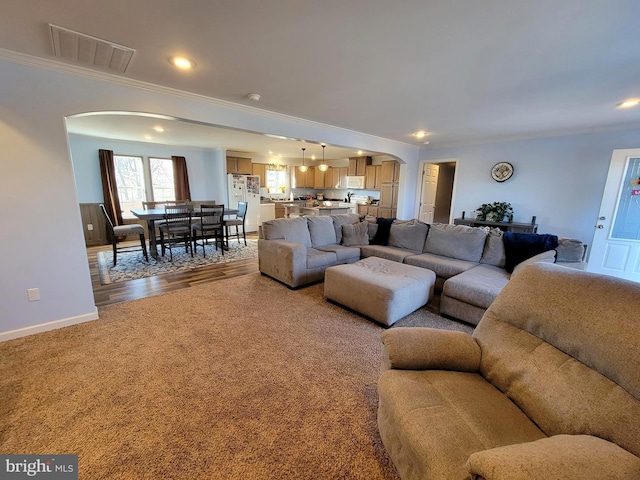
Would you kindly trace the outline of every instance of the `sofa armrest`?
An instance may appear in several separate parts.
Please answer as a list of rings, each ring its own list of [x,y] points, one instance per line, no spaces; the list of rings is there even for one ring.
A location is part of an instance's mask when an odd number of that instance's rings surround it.
[[[307,265],[307,249],[303,244],[282,240],[274,240],[258,239],[258,254],[259,268],[260,272],[270,276],[294,288],[301,284],[306,275]]]
[[[469,457],[466,466],[473,479],[483,478],[487,480],[507,479],[512,480],[525,480],[545,478],[563,479],[592,478],[640,479],[640,459],[634,455],[615,444],[596,437],[585,435],[558,435],[527,443],[505,446],[474,453]]]
[[[477,372],[479,369],[481,353],[479,345],[471,336],[463,332],[417,327],[403,327],[383,331],[382,338],[384,346],[383,369],[392,369],[422,370],[426,369]]]

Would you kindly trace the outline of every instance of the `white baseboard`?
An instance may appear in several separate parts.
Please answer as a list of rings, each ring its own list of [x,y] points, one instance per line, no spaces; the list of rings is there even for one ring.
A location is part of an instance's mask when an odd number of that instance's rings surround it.
[[[0,333],[0,342],[22,337],[43,332],[60,328],[99,319],[97,307],[93,312],[77,316],[40,324]]]

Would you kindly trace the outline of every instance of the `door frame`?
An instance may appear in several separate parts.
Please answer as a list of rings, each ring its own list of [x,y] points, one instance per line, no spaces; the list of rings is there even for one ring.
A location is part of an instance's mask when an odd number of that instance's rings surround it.
[[[455,202],[458,180],[459,158],[446,158],[442,159],[436,159],[420,160],[418,167],[417,186],[416,195],[414,205],[414,218],[418,219],[420,212],[420,203],[422,196],[422,188],[423,184],[422,179],[422,174],[425,164],[435,164],[454,163],[455,167],[454,178],[451,196],[451,203],[449,219],[449,223],[452,223],[455,217],[454,213],[455,209]]]
[[[602,265],[608,252],[607,247],[611,241],[610,238],[618,212],[618,205],[622,191],[629,158],[640,158],[640,148],[632,149],[614,149],[612,153],[597,218],[588,259],[587,271],[638,281],[634,278],[630,278],[625,270],[619,273],[614,270],[603,272]],[[640,261],[638,250],[634,255],[627,260],[637,266]]]

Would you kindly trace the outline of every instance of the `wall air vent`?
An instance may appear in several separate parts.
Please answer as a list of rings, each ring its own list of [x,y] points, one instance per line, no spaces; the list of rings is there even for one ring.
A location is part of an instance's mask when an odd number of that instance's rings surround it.
[[[58,57],[92,67],[120,73],[125,73],[136,50],[93,37],[51,24],[49,24],[54,54]]]

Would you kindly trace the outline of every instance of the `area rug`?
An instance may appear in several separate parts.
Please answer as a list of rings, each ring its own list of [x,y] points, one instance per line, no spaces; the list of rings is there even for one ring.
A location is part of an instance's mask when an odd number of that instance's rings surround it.
[[[396,480],[398,476],[380,440],[377,425],[377,382],[380,367],[382,326],[324,300],[322,283],[293,291],[259,273],[255,273],[152,297],[98,308],[101,319],[0,343],[0,450],[4,453],[78,453],[80,479],[328,479]],[[424,308],[406,318],[413,325],[432,326],[436,315]],[[463,324],[438,318],[456,328]]]
[[[254,258],[258,255],[257,240],[247,240],[247,244],[233,240],[229,240],[229,249],[222,254],[221,250],[216,250],[213,245],[206,245],[206,257],[202,253],[202,247],[198,246],[193,258],[182,248],[173,248],[173,262],[170,258],[168,250],[164,257],[158,256],[157,260],[149,256],[149,262],[145,261],[142,251],[118,252],[117,259],[117,265],[113,267],[113,254],[112,250],[97,252],[97,258],[100,280],[103,285],[181,271],[190,270],[210,265]]]

